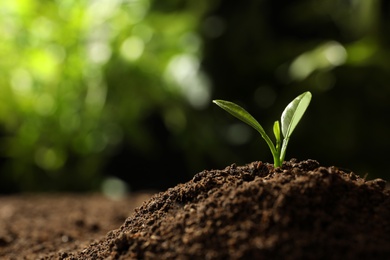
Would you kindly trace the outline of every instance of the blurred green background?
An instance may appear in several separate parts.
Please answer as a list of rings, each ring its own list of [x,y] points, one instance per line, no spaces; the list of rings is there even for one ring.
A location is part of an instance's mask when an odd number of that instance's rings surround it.
[[[15,0],[1,2],[0,7],[0,76],[0,193],[27,191],[76,191],[97,190],[124,181],[130,190],[151,189],[164,189],[189,179],[196,173],[205,169],[223,168],[231,163],[244,164],[256,160],[272,162],[272,157],[264,141],[254,131],[211,103],[214,98],[230,100],[242,105],[255,116],[266,129],[271,132],[273,121],[279,118],[287,103],[307,89],[313,93],[312,103],[290,142],[286,158],[315,159],[324,165],[334,165],[350,169],[363,176],[389,178],[387,170],[390,124],[390,1],[381,0],[364,1],[312,0],[290,1],[252,0],[248,1],[126,0],[54,1]]]

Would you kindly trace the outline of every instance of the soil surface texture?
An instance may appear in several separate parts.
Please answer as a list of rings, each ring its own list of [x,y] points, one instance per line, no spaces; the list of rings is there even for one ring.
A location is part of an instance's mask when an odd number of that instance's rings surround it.
[[[84,212],[74,217],[64,212],[64,220],[61,227],[46,227],[52,225],[50,218],[45,221],[45,217],[30,217],[24,212],[24,221],[19,220],[18,229],[26,229],[23,240],[18,236],[18,230],[0,228],[0,254],[9,253],[24,241],[29,248],[19,250],[32,253],[35,259],[65,259],[69,260],[88,259],[390,259],[390,192],[384,180],[378,179],[367,181],[353,173],[333,167],[323,167],[315,160],[298,161],[294,159],[284,163],[282,168],[274,168],[272,164],[256,162],[243,166],[232,165],[222,170],[203,171],[195,175],[192,180],[159,193],[148,199],[131,214],[126,215],[134,203],[127,204],[126,210],[112,205],[110,210],[98,203],[95,209],[84,206]],[[111,218],[119,218],[109,225],[97,224],[101,215],[111,214]],[[96,229],[110,231],[105,235],[97,235]],[[5,215],[13,215],[1,209],[2,222]],[[35,216],[35,207],[23,209],[32,211]],[[72,205],[63,205],[71,212]],[[37,254],[41,251],[50,252],[45,255]],[[41,235],[38,227],[45,229]],[[80,241],[73,244],[67,241]],[[46,214],[43,209],[40,214]]]
[[[317,161],[311,160],[302,161],[293,160],[284,163],[282,168],[274,168],[272,164],[257,162],[244,166],[231,165],[223,170],[204,171],[194,176],[192,180],[157,194],[135,211],[120,228],[109,232],[106,237],[77,252],[64,255],[60,259],[255,259],[390,259],[390,193],[384,180],[379,179],[368,181],[351,172],[345,172],[335,167],[321,167]]]
[[[126,218],[134,212],[134,208],[139,206],[152,196],[147,193],[143,194],[132,194],[119,200],[112,200],[102,195],[92,194],[25,194],[0,197],[0,260],[16,259],[58,259],[64,256],[67,252],[81,250],[90,244],[95,240],[100,239],[106,235],[108,231],[118,228],[124,222]]]

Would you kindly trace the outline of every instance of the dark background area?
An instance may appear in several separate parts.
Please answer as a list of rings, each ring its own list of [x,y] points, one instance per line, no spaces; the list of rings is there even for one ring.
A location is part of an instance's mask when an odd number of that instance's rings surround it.
[[[212,99],[223,99],[235,102],[246,108],[271,135],[273,122],[279,118],[285,106],[303,91],[312,91],[312,102],[290,141],[286,158],[315,159],[325,166],[333,165],[350,169],[363,176],[389,178],[386,168],[389,147],[390,77],[389,49],[390,39],[390,6],[388,1],[338,1],[334,0],[270,1],[167,1],[119,1],[66,2],[57,1],[21,3],[2,3],[2,30],[0,52],[3,58],[0,64],[0,193],[30,191],[77,191],[98,190],[108,186],[118,189],[126,185],[129,190],[152,189],[162,190],[188,180],[196,173],[206,169],[218,169],[234,163],[243,164],[258,160],[272,162],[272,156],[266,144],[256,132],[212,104]]]

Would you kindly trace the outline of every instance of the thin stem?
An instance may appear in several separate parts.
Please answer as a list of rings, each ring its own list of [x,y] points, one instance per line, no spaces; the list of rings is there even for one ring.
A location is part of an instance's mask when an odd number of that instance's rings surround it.
[[[280,153],[279,152],[275,147],[275,146],[271,140],[268,136],[269,135],[264,134],[259,131],[258,131],[261,135],[264,140],[265,140],[269,147],[273,156],[274,162],[274,166],[276,167],[280,167],[281,165],[279,157]]]
[[[277,154],[273,156],[274,162],[274,167],[281,167],[281,160],[280,162],[279,158],[278,154]]]
[[[281,151],[280,156],[280,161],[283,162],[285,157],[286,151],[288,145],[289,139],[289,137],[285,137],[287,138],[284,138]]]

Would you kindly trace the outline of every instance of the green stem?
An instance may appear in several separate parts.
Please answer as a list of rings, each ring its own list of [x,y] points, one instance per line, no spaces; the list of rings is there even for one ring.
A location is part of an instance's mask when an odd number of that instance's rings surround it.
[[[281,167],[281,162],[278,155],[277,154],[273,156],[274,158],[274,167]]]
[[[288,145],[289,139],[289,137],[285,137],[287,138],[284,138],[281,150],[280,157],[280,161],[283,162],[285,157],[286,151]]]
[[[281,165],[279,157],[279,152],[275,147],[275,146],[271,140],[265,132],[263,134],[262,132],[258,130],[262,137],[266,142],[270,149],[273,156],[274,162],[274,166],[276,167],[280,167]]]

